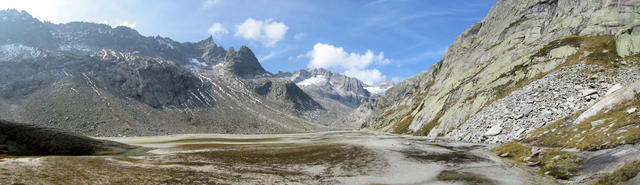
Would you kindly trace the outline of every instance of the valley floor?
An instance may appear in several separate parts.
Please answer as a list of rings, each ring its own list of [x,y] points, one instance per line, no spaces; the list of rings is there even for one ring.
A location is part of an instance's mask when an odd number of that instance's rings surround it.
[[[324,132],[318,133],[275,135],[234,135],[200,134],[123,138],[100,138],[136,145],[141,147],[124,154],[113,156],[80,156],[76,157],[64,156],[0,157],[0,182],[10,184],[16,183],[27,184],[538,184],[558,184],[551,178],[540,175],[530,169],[519,167],[503,161],[492,153],[490,145],[452,143],[430,140],[423,137],[394,135],[375,132]]]

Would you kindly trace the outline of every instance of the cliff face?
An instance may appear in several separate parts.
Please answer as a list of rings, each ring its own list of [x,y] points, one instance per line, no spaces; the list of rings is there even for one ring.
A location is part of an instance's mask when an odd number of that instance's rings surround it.
[[[616,84],[624,86],[636,79],[630,76],[613,77],[612,73],[624,70],[635,70],[637,62],[632,56],[637,52],[637,38],[632,37],[635,25],[640,23],[639,14],[640,2],[635,0],[624,1],[578,0],[538,0],[530,1],[500,0],[482,21],[473,25],[456,38],[441,61],[437,63],[429,70],[408,79],[389,89],[384,96],[360,107],[345,120],[368,128],[398,133],[433,136],[447,136],[457,139],[472,141],[502,142],[522,136],[546,124],[563,117],[592,104],[592,100],[598,100],[597,96],[586,98],[575,95],[590,89],[603,94]],[[533,101],[521,100],[525,103],[534,103],[536,98],[554,107],[540,105],[531,111],[504,108],[506,104],[500,104],[500,100],[519,91],[530,96]],[[571,86],[574,90],[561,95],[538,93],[534,93],[533,83],[548,77],[546,86],[553,86],[558,80],[549,78],[562,72],[562,77],[566,77],[563,86]],[[547,113],[547,119],[522,121],[519,112],[533,112],[538,113]],[[572,81],[570,75],[576,75],[575,79],[588,79],[590,75],[596,75],[591,86],[580,80]],[[556,105],[570,98],[576,99],[573,107]],[[491,106],[503,107],[505,111],[482,111]],[[481,117],[490,113],[495,115],[494,121],[474,117]],[[567,71],[567,69],[582,65],[581,70]],[[503,136],[499,133],[517,133]],[[576,84],[585,86],[573,88]],[[551,90],[542,88],[542,92]]]

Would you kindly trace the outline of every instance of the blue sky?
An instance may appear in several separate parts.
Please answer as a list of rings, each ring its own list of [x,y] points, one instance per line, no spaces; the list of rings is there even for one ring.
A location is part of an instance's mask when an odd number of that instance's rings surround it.
[[[10,8],[27,11],[38,19],[59,23],[65,23],[71,21],[84,21],[129,26],[148,36],[160,35],[182,42],[194,42],[204,39],[213,33],[215,42],[226,48],[246,45],[250,47],[268,71],[293,71],[310,67],[322,67],[357,77],[368,83],[388,79],[401,80],[426,70],[434,63],[440,60],[447,48],[459,34],[472,24],[481,20],[498,0],[378,0],[374,1],[356,0],[351,1],[339,0],[188,0],[121,0],[99,1],[69,0],[49,1],[21,0],[19,1],[0,1],[0,9]]]

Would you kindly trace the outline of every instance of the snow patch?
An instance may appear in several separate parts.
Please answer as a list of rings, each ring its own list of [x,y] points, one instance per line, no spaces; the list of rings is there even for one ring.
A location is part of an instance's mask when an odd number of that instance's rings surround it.
[[[200,62],[198,59],[192,58],[189,61],[191,66],[198,67],[205,67],[209,66],[204,62]]]
[[[364,87],[365,89],[371,93],[381,95],[382,95],[390,88],[383,88],[375,86],[371,86],[369,87]]]
[[[267,73],[262,74],[256,75],[255,74],[254,78],[260,78],[267,77],[271,77],[271,75]]]
[[[300,82],[296,83],[299,86],[307,86],[317,84],[322,84],[327,82],[327,78],[322,75],[317,76],[311,77]]]
[[[1,46],[0,47],[0,61],[8,61],[13,59],[17,59],[18,57],[27,58],[33,58],[38,57],[43,55],[43,52],[33,47],[25,46],[21,44],[6,44]]]

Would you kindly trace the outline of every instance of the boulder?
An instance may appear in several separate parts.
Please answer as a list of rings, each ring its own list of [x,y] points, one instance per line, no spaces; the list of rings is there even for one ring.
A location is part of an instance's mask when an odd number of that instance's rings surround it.
[[[577,51],[577,49],[573,47],[569,46],[563,46],[558,48],[557,48],[550,51],[550,54],[551,58],[555,59],[559,59],[568,57],[576,53]]]
[[[624,57],[640,53],[640,25],[634,25],[629,28],[620,30],[616,35],[616,49],[619,56]]]
[[[499,125],[494,125],[494,126],[490,128],[487,132],[484,133],[484,136],[495,136],[501,133],[502,129],[503,128]]]
[[[607,91],[605,95],[606,96],[618,90],[623,88],[623,86],[619,84],[617,84],[613,85],[611,88],[610,87]]]
[[[640,81],[637,81],[624,88],[614,92],[611,94],[602,98],[601,100],[597,102],[581,114],[574,122],[576,124],[581,122],[585,120],[590,117],[597,115],[599,113],[608,111],[615,107],[615,106],[635,99],[636,94],[640,93]]]
[[[581,91],[582,96],[589,96],[597,93],[597,90],[591,89],[585,89]]]

